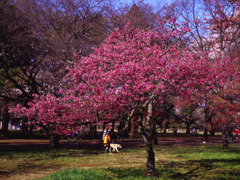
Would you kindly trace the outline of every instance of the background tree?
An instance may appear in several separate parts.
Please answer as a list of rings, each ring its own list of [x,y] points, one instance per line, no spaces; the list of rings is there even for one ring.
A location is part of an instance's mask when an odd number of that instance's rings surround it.
[[[218,118],[218,124],[221,125],[220,129],[222,131],[223,139],[223,147],[226,148],[228,147],[228,142],[227,140],[228,132],[232,127],[236,127],[239,123],[236,119],[238,116],[237,112],[239,111],[238,108],[239,96],[237,95],[239,90],[238,85],[239,87],[238,75],[239,77],[239,57],[237,52],[239,52],[239,39],[240,35],[239,22],[239,5],[237,2],[229,1],[205,1],[206,9],[209,12],[210,16],[208,20],[209,24],[209,28],[211,32],[211,36],[210,40],[212,44],[212,56],[218,57],[221,61],[226,66],[223,70],[220,65],[218,72],[219,76],[228,74],[228,83],[224,85],[222,81],[217,81],[216,85],[218,90],[219,91],[214,92],[218,95],[214,96],[214,100],[217,105],[213,108],[219,109],[214,111],[217,117],[213,117],[215,121]],[[228,72],[224,71],[228,68]]]
[[[146,29],[150,28],[154,28],[154,27],[159,16],[158,15],[155,11],[153,7],[150,5],[140,1],[137,2],[132,4],[125,4],[120,6],[114,14],[112,14],[112,19],[111,21],[113,28],[118,28],[122,29],[128,22],[130,22],[132,26],[136,27],[134,28]]]
[[[25,16],[30,17],[36,28],[37,33],[41,40],[42,46],[46,48],[41,56],[37,57],[42,60],[41,67],[41,75],[39,72],[39,77],[44,83],[47,90],[57,93],[63,83],[62,78],[67,74],[66,67],[72,67],[78,60],[76,56],[80,57],[89,55],[92,51],[92,47],[96,47],[104,40],[111,30],[107,14],[110,9],[108,6],[107,1],[97,0],[92,1],[88,0],[81,1],[69,0],[58,1],[52,0],[40,0],[35,1],[26,0],[22,1],[17,1],[16,6],[25,12]]]
[[[4,0],[0,2],[1,13],[1,28],[0,32],[1,36],[0,51],[1,58],[0,83],[0,97],[4,100],[11,102],[24,103],[24,106],[28,106],[29,99],[32,99],[32,94],[45,94],[50,91],[57,94],[58,90],[65,82],[63,79],[67,72],[66,67],[73,66],[77,59],[76,56],[86,56],[93,51],[91,48],[98,45],[109,33],[111,29],[109,25],[109,21],[107,17],[107,13],[110,9],[106,1],[83,1],[79,2],[75,1],[47,1],[43,0],[39,1],[24,1]]]
[[[224,62],[219,63],[219,67],[216,69],[217,71],[218,76],[216,78],[216,83],[215,81],[216,89],[214,90],[214,94],[212,94],[212,100],[213,104],[210,108],[214,111],[216,115],[213,118],[214,127],[221,131],[222,133],[223,143],[223,147],[226,148],[228,147],[228,142],[227,140],[229,135],[229,131],[232,131],[230,130],[239,126],[239,112],[240,108],[239,103],[239,77],[240,73],[238,64],[239,60],[238,58],[233,59],[229,58],[222,60],[223,59],[220,60]]]
[[[39,62],[35,60],[39,52],[38,49],[38,39],[35,33],[34,28],[30,21],[22,15],[24,13],[16,8],[16,7],[6,0],[0,1],[0,35],[1,33],[0,40],[0,98],[4,103],[5,111],[10,102],[20,103],[20,102],[26,105],[29,100],[32,99],[32,94],[38,93],[38,87],[41,87],[41,85],[37,80],[36,75],[38,71]],[[9,117],[7,110],[4,114],[6,114],[5,117]],[[4,118],[3,121],[8,120],[6,119]]]
[[[238,63],[232,59],[238,57],[237,52],[239,52],[239,24],[238,20],[239,14],[239,3],[235,1],[211,1],[207,0],[201,1],[194,1],[184,0],[174,2],[172,6],[176,13],[180,15],[178,21],[182,22],[188,25],[191,30],[188,34],[189,36],[187,43],[192,49],[195,53],[196,48],[201,51],[209,50],[212,51],[209,55],[209,61],[216,61],[213,59],[221,59],[224,61],[229,55],[233,62],[235,67]],[[216,114],[216,112],[211,108],[213,104],[211,91],[209,91],[208,82],[205,86],[206,90],[203,96],[202,102],[198,102],[203,105],[205,117],[205,126],[204,135],[207,141],[208,130],[213,130],[213,119]]]
[[[178,117],[174,117],[179,120],[179,123],[184,124],[186,129],[186,134],[189,135],[191,130],[192,126],[196,124],[197,120],[199,120],[198,117],[197,111],[199,107],[199,105],[197,104],[185,104],[185,106],[182,106],[178,110],[180,111],[174,115]],[[183,105],[183,103],[181,104]]]

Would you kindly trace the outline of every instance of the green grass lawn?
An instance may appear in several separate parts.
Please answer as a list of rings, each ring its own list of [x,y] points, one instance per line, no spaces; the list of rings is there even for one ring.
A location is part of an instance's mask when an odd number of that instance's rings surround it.
[[[146,153],[144,148],[132,149],[121,149],[119,153],[105,154],[98,154],[98,152],[94,150],[62,149],[44,149],[30,150],[22,152],[17,150],[15,151],[0,152],[0,159],[1,164],[0,169],[0,179],[38,179],[67,179],[88,179],[145,179],[240,179],[240,146],[231,145],[228,150],[223,150],[221,145],[204,145],[202,146],[183,147],[179,146],[173,147],[157,146],[154,148],[155,152],[157,178],[145,178],[143,174],[146,167]]]

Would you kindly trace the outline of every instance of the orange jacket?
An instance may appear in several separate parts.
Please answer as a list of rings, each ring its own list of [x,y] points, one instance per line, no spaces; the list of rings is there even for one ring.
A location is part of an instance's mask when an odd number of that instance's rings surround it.
[[[104,144],[108,144],[110,141],[110,136],[109,135],[105,135],[104,140]]]

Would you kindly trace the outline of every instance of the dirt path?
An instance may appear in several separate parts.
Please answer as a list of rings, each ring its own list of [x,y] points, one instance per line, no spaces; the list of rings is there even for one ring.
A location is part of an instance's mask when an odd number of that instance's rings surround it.
[[[25,139],[12,139],[10,140],[0,140],[0,152],[2,152],[12,150],[21,151],[34,149],[41,148],[49,148],[49,144],[48,140],[39,140],[31,139],[33,140]],[[197,136],[194,137],[192,136],[188,137],[158,137],[158,145],[163,146],[195,146],[204,144],[206,143],[203,143],[203,137]],[[79,144],[69,143],[65,141],[61,141],[60,144],[60,148],[74,148],[81,149],[98,150],[101,145],[96,141],[98,140],[84,140]],[[141,148],[145,147],[145,146],[141,139],[137,138],[139,139],[127,139],[123,142],[119,142],[121,143],[123,147],[130,148]],[[213,137],[209,137],[208,141],[206,144],[221,144],[222,142],[221,137],[219,136],[215,136]],[[240,145],[239,141],[234,141],[233,144],[237,144]]]

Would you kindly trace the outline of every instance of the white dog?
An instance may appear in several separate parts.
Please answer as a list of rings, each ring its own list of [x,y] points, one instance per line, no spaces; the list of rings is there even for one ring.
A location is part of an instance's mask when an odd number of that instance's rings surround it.
[[[119,152],[118,149],[118,148],[122,148],[123,147],[119,144],[116,144],[110,143],[109,152],[112,153],[110,152],[115,151]]]

